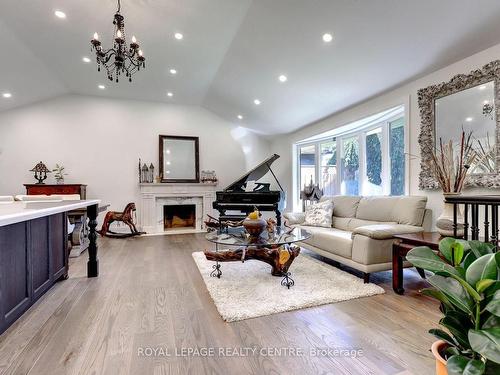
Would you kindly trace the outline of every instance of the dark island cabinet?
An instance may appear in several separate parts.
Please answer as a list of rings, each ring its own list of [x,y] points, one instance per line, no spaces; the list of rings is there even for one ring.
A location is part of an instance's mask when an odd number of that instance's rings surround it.
[[[68,274],[67,234],[67,223],[66,212],[0,227],[0,334],[4,331],[17,319],[58,280],[67,278]]]

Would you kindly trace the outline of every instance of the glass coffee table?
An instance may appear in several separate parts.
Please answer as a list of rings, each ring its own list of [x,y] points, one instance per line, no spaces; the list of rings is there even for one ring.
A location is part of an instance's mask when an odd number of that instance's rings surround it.
[[[220,278],[222,274],[220,262],[224,262],[254,260],[258,260],[267,263],[272,267],[271,272],[273,276],[283,277],[280,283],[288,288],[294,285],[294,281],[291,277],[291,273],[288,271],[290,266],[294,260],[300,253],[300,247],[295,245],[294,243],[305,240],[311,237],[311,233],[305,229],[297,228],[293,228],[277,227],[275,232],[271,233],[265,231],[258,237],[250,237],[242,226],[208,233],[205,238],[216,245],[214,251],[206,250],[204,253],[207,259],[215,262],[210,276]],[[236,249],[227,249],[227,247],[236,247]]]

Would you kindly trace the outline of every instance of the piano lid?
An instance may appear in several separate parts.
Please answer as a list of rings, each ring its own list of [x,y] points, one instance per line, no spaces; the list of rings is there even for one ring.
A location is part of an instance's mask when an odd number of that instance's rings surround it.
[[[281,156],[274,154],[273,155],[245,174],[226,188],[225,187],[224,191],[243,191],[248,181],[257,181],[260,179],[270,171],[273,175],[277,182],[281,190],[283,190],[279,182],[270,167],[273,162]]]

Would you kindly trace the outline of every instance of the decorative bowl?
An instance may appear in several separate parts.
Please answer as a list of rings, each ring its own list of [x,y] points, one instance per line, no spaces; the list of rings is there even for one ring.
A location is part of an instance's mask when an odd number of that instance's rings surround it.
[[[243,226],[248,233],[253,237],[258,237],[263,232],[267,225],[267,223],[264,219],[258,218],[260,219],[252,219],[246,218],[243,222]]]

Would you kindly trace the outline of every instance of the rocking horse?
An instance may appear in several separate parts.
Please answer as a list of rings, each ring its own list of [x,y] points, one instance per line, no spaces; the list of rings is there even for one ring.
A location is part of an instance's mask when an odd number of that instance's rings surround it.
[[[127,204],[123,212],[111,211],[107,212],[102,226],[100,231],[97,232],[104,237],[119,238],[123,238],[141,235],[146,233],[144,232],[139,232],[136,227],[133,221],[133,213],[137,210],[134,202]],[[114,232],[109,229],[111,223],[116,222],[122,222],[127,225],[130,229],[132,233],[120,233]]]

